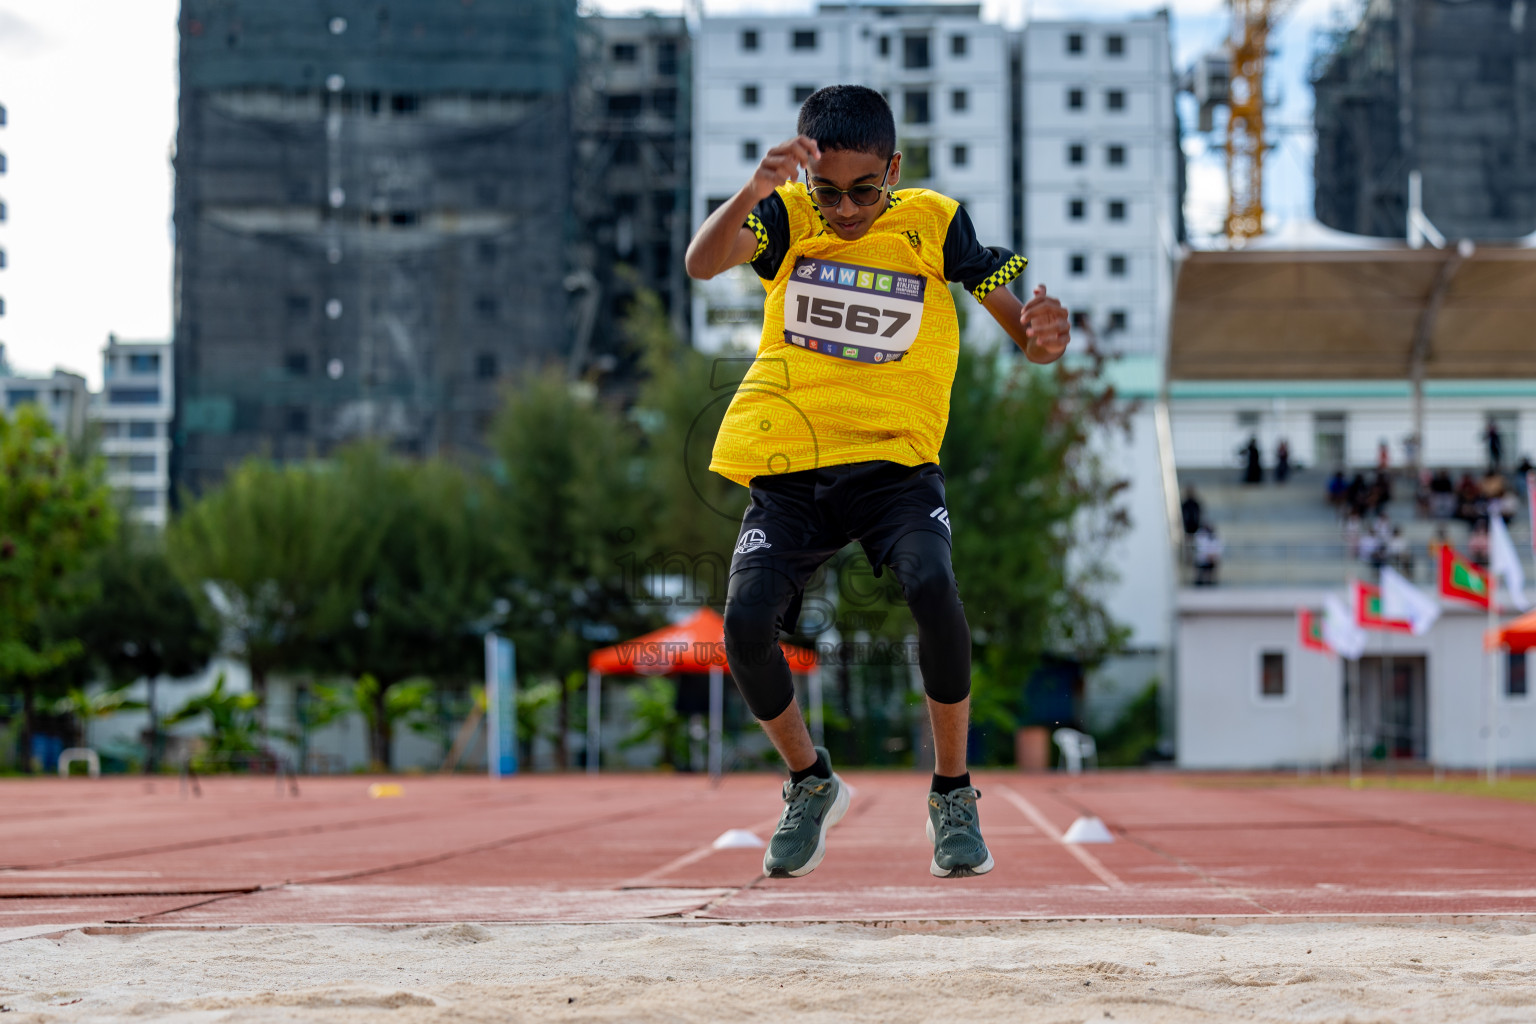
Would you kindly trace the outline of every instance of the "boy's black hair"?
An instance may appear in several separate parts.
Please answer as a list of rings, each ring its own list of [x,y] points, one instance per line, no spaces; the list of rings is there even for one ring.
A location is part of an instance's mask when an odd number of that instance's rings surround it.
[[[820,89],[804,101],[798,116],[798,133],[815,140],[820,149],[866,152],[888,160],[896,149],[896,133],[893,114],[885,98],[875,90],[859,85],[835,85]]]

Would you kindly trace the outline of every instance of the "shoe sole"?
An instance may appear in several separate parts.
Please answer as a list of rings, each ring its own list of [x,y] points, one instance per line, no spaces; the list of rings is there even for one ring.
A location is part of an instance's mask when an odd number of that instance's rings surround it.
[[[930,865],[930,872],[934,877],[949,878],[957,878],[972,877],[988,873],[996,864],[988,848],[987,857],[981,865],[974,866],[962,865],[947,869],[940,866],[935,858]],[[930,843],[936,842],[936,837],[931,818],[926,823],[926,835]]]
[[[816,848],[806,863],[797,869],[765,868],[765,874],[772,878],[800,877],[809,873],[817,867],[825,856],[826,846],[826,837],[829,830],[843,818],[852,799],[847,786],[834,772],[833,778],[838,782],[838,791],[828,812],[822,820]]]

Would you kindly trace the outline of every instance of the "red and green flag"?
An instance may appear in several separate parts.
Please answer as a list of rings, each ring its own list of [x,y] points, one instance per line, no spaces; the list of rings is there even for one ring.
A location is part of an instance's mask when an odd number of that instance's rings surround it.
[[[1466,601],[1485,609],[1489,607],[1492,590],[1487,572],[1461,557],[1450,544],[1444,544],[1440,547],[1439,562],[1439,591],[1441,596]]]
[[[1321,653],[1332,654],[1333,650],[1324,637],[1323,628],[1323,615],[1310,609],[1298,609],[1299,638],[1303,648],[1317,651]]]
[[[1411,621],[1386,618],[1382,610],[1380,588],[1357,580],[1354,585],[1354,607],[1356,622],[1363,629],[1396,632],[1413,633]]]

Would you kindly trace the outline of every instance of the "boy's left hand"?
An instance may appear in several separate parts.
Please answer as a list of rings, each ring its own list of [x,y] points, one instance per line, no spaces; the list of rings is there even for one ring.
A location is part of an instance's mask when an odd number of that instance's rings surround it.
[[[1050,363],[1062,355],[1070,340],[1070,321],[1068,312],[1056,298],[1047,294],[1044,284],[1036,286],[1033,295],[1023,307],[1019,318],[1028,341],[1027,351],[1032,361]]]

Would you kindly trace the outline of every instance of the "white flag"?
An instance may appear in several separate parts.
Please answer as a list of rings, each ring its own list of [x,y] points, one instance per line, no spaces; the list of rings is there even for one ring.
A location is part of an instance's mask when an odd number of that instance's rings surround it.
[[[1407,620],[1411,625],[1413,635],[1422,635],[1428,631],[1441,614],[1441,610],[1437,602],[1417,588],[1396,570],[1388,566],[1381,569],[1380,583],[1382,616],[1388,619]]]
[[[1495,509],[1489,516],[1489,545],[1491,574],[1502,580],[1516,608],[1523,611],[1529,607],[1526,598],[1523,571],[1520,559],[1501,516]]]
[[[1358,625],[1342,598],[1334,594],[1328,594],[1325,599],[1323,627],[1323,636],[1328,645],[1340,656],[1349,660],[1357,660],[1364,651],[1368,638],[1366,631]]]

